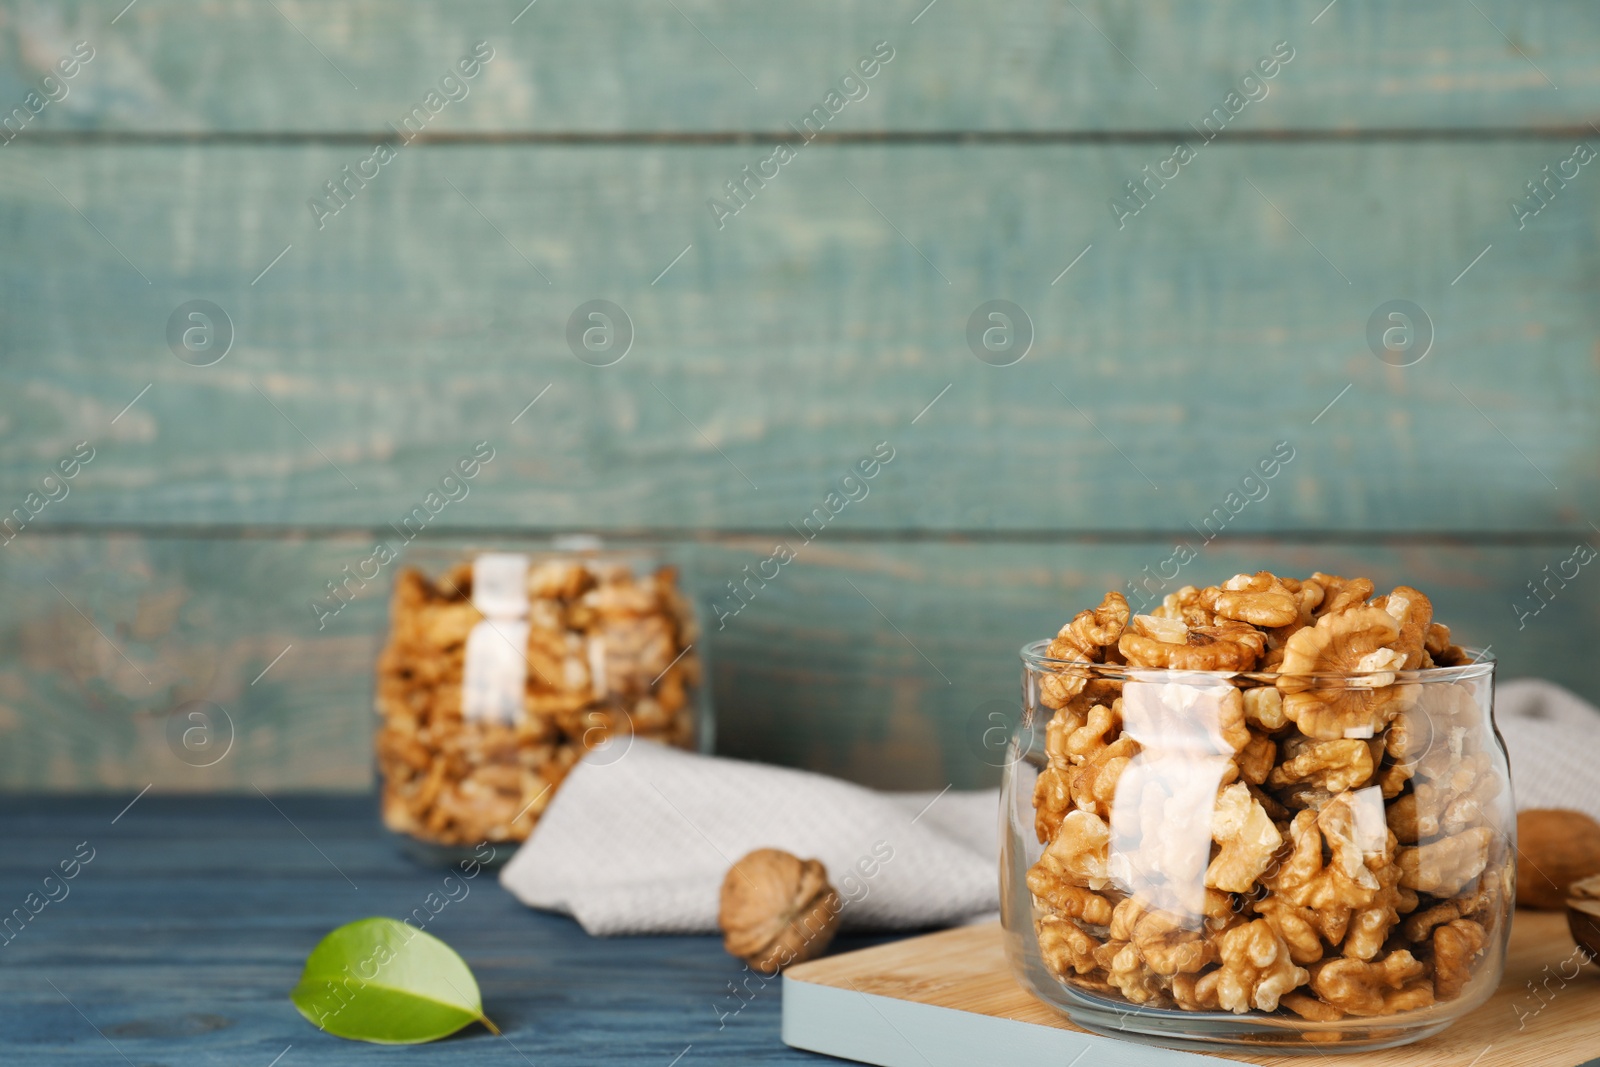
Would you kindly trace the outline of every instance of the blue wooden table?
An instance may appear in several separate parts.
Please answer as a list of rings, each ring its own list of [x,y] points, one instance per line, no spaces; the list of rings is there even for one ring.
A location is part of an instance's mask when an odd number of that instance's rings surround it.
[[[825,1058],[788,1049],[779,1040],[780,989],[777,981],[736,1001],[728,986],[744,973],[714,937],[591,939],[573,921],[521,907],[487,874],[470,883],[468,895],[446,906],[428,926],[466,958],[480,982],[486,1012],[504,1032],[500,1038],[477,1026],[424,1049],[358,1044],[320,1033],[298,1015],[286,996],[312,946],[332,927],[369,915],[405,916],[439,886],[445,872],[410,863],[380,827],[370,797],[144,796],[122,813],[129,796],[6,799],[0,819],[0,899],[6,910],[21,908],[62,860],[93,856],[25,925],[13,920],[0,954],[0,1064],[239,1065],[243,1067],[408,1063],[669,1065],[825,1062]]]

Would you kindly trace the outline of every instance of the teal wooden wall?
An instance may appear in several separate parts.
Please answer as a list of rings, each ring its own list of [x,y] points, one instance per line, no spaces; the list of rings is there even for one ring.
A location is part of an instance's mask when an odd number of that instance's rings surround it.
[[[1587,567],[1536,614],[1528,587],[1600,534],[1600,170],[1588,163],[1535,204],[1525,186],[1600,137],[1600,8],[1574,2],[1048,3],[855,3],[279,1],[0,3],[0,118],[19,106],[79,40],[95,54],[0,150],[0,511],[20,506],[79,441],[95,456],[0,554],[0,789],[365,789],[370,779],[369,671],[385,622],[377,585],[320,630],[308,604],[483,439],[496,456],[426,537],[446,548],[589,531],[674,558],[709,604],[882,441],[896,458],[746,609],[709,634],[723,751],[902,787],[992,781],[971,740],[975,709],[1016,692],[1016,648],[1188,542],[1201,552],[1180,579],[1204,582],[1256,567],[1350,571],[1423,586],[1458,632],[1501,656],[1505,676],[1546,675],[1600,700],[1590,661],[1600,630],[1600,585]],[[708,205],[884,41],[894,58],[722,226]],[[321,225],[307,201],[365,158],[480,40],[494,53],[468,87]],[[162,732],[172,707],[195,698],[228,707],[239,734],[227,760],[203,770],[175,759]],[[575,359],[564,336],[574,309],[597,297],[624,307],[636,333],[626,359],[602,368]],[[1024,307],[1036,337],[1021,363],[993,367],[967,348],[967,318],[991,298]],[[1413,366],[1385,364],[1368,347],[1368,318],[1394,298],[1415,302],[1433,322],[1432,350]],[[220,363],[194,367],[168,349],[168,317],[195,298],[225,309],[235,341]],[[1208,546],[1192,531],[1280,440],[1296,457]],[[1294,54],[1208,145],[1197,126],[1280,41]],[[1109,202],[1182,139],[1196,155],[1121,224]]]

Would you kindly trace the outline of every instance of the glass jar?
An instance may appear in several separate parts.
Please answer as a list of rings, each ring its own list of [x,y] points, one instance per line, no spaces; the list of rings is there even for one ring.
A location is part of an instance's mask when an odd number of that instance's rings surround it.
[[[1435,1033],[1491,996],[1501,977],[1514,897],[1515,820],[1506,755],[1492,718],[1493,661],[1480,653],[1467,665],[1406,671],[1305,675],[1164,670],[1052,660],[1042,640],[1022,649],[1024,707],[1008,756],[1003,787],[1002,910],[1011,965],[1026,988],[1086,1029],[1154,1043],[1207,1050],[1350,1050],[1401,1045]]]
[[[388,640],[378,660],[375,703],[379,721],[376,739],[382,818],[415,858],[429,863],[504,862],[529,834],[565,776],[581,758],[614,762],[625,755],[635,736],[708,752],[712,741],[711,712],[696,611],[679,588],[676,570],[645,554],[555,547],[531,552],[409,552],[395,580]]]

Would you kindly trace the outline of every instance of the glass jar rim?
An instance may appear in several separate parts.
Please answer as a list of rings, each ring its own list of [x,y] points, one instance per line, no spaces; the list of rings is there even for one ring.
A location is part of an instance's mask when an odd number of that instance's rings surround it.
[[[1063,668],[1070,668],[1076,673],[1113,681],[1176,682],[1217,681],[1239,679],[1275,685],[1279,679],[1292,678],[1297,683],[1323,683],[1358,682],[1382,677],[1394,679],[1380,684],[1431,682],[1455,682],[1492,676],[1498,661],[1486,648],[1464,647],[1463,651],[1474,657],[1471,663],[1455,666],[1438,666],[1414,670],[1326,671],[1290,674],[1273,671],[1238,671],[1159,668],[1056,659],[1043,655],[1052,639],[1029,641],[1020,648],[1020,656],[1027,667],[1055,674]]]

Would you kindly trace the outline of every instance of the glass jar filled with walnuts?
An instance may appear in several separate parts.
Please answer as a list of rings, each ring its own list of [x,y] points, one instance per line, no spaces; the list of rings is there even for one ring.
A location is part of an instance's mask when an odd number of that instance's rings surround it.
[[[376,665],[377,757],[383,822],[425,859],[446,860],[470,853],[483,860],[482,846],[519,843],[528,836],[565,776],[586,755],[603,762],[621,758],[635,737],[709,751],[712,726],[695,610],[680,588],[676,569],[638,555],[598,551],[476,552],[452,558],[435,551],[412,554],[395,580],[388,639]],[[494,854],[503,861],[513,849],[500,847]]]
[[[1502,975],[1514,893],[1515,823],[1506,755],[1492,720],[1494,661],[1455,643],[1422,591],[1402,585],[1380,594],[1370,580],[1320,573],[1298,580],[1261,571],[1202,589],[1187,586],[1140,615],[1116,592],[1023,651],[1024,708],[1006,766],[1001,905],[1013,963],[1025,985],[1081,1025],[1127,1038],[1206,1049],[1348,1050],[1404,1044],[1441,1030],[1490,996]]]

